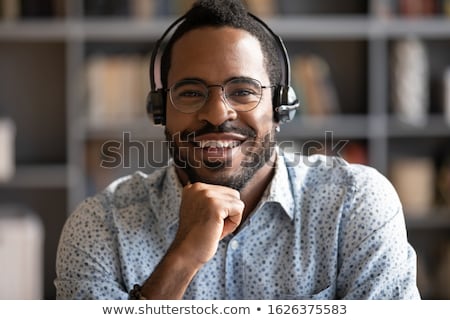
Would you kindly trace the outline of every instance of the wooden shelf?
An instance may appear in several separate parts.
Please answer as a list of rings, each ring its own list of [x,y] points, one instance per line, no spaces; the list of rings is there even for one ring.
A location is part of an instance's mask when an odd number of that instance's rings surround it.
[[[36,188],[40,189],[51,188],[67,188],[67,166],[63,164],[56,164],[54,165],[25,165],[17,166],[15,174],[11,180],[0,184],[0,188],[11,188],[17,189]]]
[[[366,115],[339,115],[327,117],[314,117],[299,115],[294,120],[287,124],[281,125],[281,132],[277,135],[281,139],[325,138],[325,133],[330,132],[334,137],[363,138],[368,138],[367,128],[367,124],[369,120]],[[163,127],[153,125],[148,118],[139,118],[124,122],[110,123],[90,123],[86,120],[82,121],[86,126],[86,139],[94,139],[121,138],[124,132],[129,132],[132,137],[139,138],[149,138],[160,139],[164,138],[164,134]]]
[[[402,121],[396,116],[392,116],[389,118],[388,131],[388,136],[395,138],[406,138],[425,137],[429,138],[450,137],[450,124],[446,123],[444,117],[439,115],[430,115],[428,119],[424,126],[417,126],[411,125]]]
[[[333,115],[325,117],[319,117],[304,115],[298,115],[293,121],[281,126],[281,130],[278,135],[280,139],[284,139],[291,138],[298,139],[313,138],[322,139],[331,134],[334,137],[347,138],[364,139],[368,138],[368,123],[370,120],[367,115]]]
[[[416,213],[413,215],[418,217],[408,216],[408,212],[406,212],[406,222],[408,230],[427,230],[431,231],[436,230],[445,230],[450,229],[450,208],[432,208],[426,213]]]
[[[368,39],[372,37],[385,37],[392,38],[414,36],[430,38],[447,38],[450,33],[450,19],[440,18],[416,19],[408,19],[400,18],[386,19],[370,18],[364,15],[328,15],[326,16],[298,16],[274,17],[266,19],[269,26],[285,40],[315,39]],[[30,20],[0,21],[0,39],[23,40],[58,40],[127,41],[148,41],[159,38],[175,17],[156,17],[149,20],[136,20],[124,18],[102,18]]]
[[[369,129],[370,123],[375,123],[386,122],[387,132],[384,132],[383,136],[391,138],[407,138],[424,137],[429,138],[450,137],[450,124],[446,123],[442,116],[434,115],[429,117],[427,123],[423,126],[414,126],[401,121],[397,116],[378,116],[347,114],[348,115],[341,114],[322,117],[303,115],[297,115],[296,118],[289,123],[280,126],[281,130],[277,136],[281,139],[289,139],[324,138],[327,133],[335,137],[359,139],[367,139],[372,136]],[[129,120],[125,122],[107,123],[91,123],[87,120],[84,120],[86,131],[84,138],[93,139],[120,138],[124,132],[129,132],[131,136],[138,138],[149,138],[160,139],[164,138],[163,128],[152,124],[150,119],[146,118],[138,118]]]

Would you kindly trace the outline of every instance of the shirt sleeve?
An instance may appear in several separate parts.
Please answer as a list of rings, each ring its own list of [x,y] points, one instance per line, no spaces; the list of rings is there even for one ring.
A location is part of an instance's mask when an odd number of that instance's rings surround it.
[[[404,217],[400,201],[395,190],[389,181],[375,170],[369,169],[361,172],[350,194],[351,198],[341,225],[341,239],[339,249],[339,266],[337,284],[337,294],[339,298],[346,299],[421,299],[416,283],[416,253],[408,242]]]
[[[81,204],[69,217],[62,231],[57,254],[56,269],[57,277],[55,283],[57,299],[114,299],[119,300],[128,298],[128,294],[118,277],[121,275],[119,259],[117,253],[118,247],[112,219],[108,213],[97,198],[90,198]]]

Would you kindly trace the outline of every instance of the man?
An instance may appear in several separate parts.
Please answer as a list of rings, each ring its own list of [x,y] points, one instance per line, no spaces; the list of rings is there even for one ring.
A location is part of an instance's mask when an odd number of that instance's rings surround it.
[[[416,286],[415,253],[407,241],[403,214],[397,195],[388,181],[374,170],[363,166],[350,165],[341,160],[317,156],[313,166],[307,158],[293,166],[273,145],[281,111],[273,97],[283,77],[278,44],[260,22],[248,14],[238,1],[200,1],[186,15],[164,50],[161,65],[162,89],[153,91],[162,97],[150,96],[151,104],[163,99],[162,121],[171,147],[173,161],[169,166],[149,175],[138,173],[115,182],[103,192],[85,201],[69,218],[62,234],[58,252],[56,288],[58,298],[81,299],[413,299],[420,297]]]

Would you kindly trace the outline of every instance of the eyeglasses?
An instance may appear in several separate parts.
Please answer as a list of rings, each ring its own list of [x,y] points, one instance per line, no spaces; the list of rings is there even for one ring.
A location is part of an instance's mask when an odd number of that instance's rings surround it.
[[[273,86],[262,86],[258,80],[244,77],[231,79],[223,85],[218,84],[208,85],[199,80],[193,79],[179,81],[171,86],[168,90],[171,102],[175,109],[183,113],[192,113],[197,111],[204,106],[210,94],[210,88],[217,87],[221,88],[225,103],[235,110],[243,112],[250,111],[256,107],[260,102],[262,97],[263,89],[270,88]]]

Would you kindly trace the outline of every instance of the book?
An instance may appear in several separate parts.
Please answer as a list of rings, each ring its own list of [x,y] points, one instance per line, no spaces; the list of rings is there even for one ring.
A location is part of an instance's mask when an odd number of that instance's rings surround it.
[[[390,18],[394,16],[397,12],[397,4],[396,0],[372,0],[371,3],[371,11],[376,17],[383,18]]]
[[[383,18],[390,18],[396,15],[401,17],[410,18],[418,18],[427,17],[440,14],[445,14],[448,12],[449,0],[372,0],[371,5],[371,11],[375,16]]]
[[[437,5],[436,0],[399,0],[399,15],[407,17],[420,17],[434,15],[437,13]]]
[[[0,17],[1,17],[6,21],[12,21],[17,19],[20,15],[21,10],[20,7],[20,1],[14,0],[1,0],[1,12]]]
[[[10,180],[14,175],[15,171],[15,142],[16,130],[15,125],[12,119],[6,118],[0,118],[0,182],[6,182]]]
[[[352,141],[347,143],[344,148],[343,151],[342,157],[347,161],[350,163],[355,163],[367,165],[369,164],[367,149],[367,148],[363,143],[357,142]]]
[[[446,122],[450,127],[450,66],[445,69],[443,76],[443,115]]]
[[[64,17],[67,15],[67,11],[66,4],[67,4],[66,0],[53,0],[53,13],[55,17]]]
[[[156,1],[142,0],[130,0],[130,12],[135,19],[140,20],[147,20],[154,16],[156,12],[156,8],[157,4]]]
[[[277,12],[277,5],[274,0],[246,0],[245,2],[249,11],[257,16],[266,17],[274,16]]]
[[[447,17],[450,17],[450,0],[442,0],[441,9],[442,14]]]
[[[301,109],[305,110],[306,114],[314,116],[324,116],[336,113],[340,110],[336,89],[334,84],[329,66],[325,59],[315,54],[297,55],[292,62],[292,74],[293,86],[300,99]]]
[[[405,214],[411,217],[421,217],[429,214],[430,209],[433,205],[435,196],[434,192],[435,188],[435,170],[433,160],[428,157],[408,157],[404,156],[393,160],[390,167],[390,178],[393,185],[397,191],[401,202],[405,210]]]
[[[26,208],[19,206],[8,206],[2,205],[0,208],[0,258],[2,269],[0,276],[0,299],[23,300],[33,299],[34,300],[43,299],[44,261],[44,248],[45,232],[42,220],[37,214]]]
[[[195,1],[196,0],[170,0],[170,6],[169,11],[170,9],[170,14],[175,15],[181,15],[186,13],[192,6]]]
[[[145,102],[148,90],[147,86],[148,80],[148,61],[145,56],[131,55],[117,55],[107,56],[99,55],[91,57],[88,61],[86,67],[88,111],[88,117],[91,124],[116,124],[131,121],[145,114]]]

